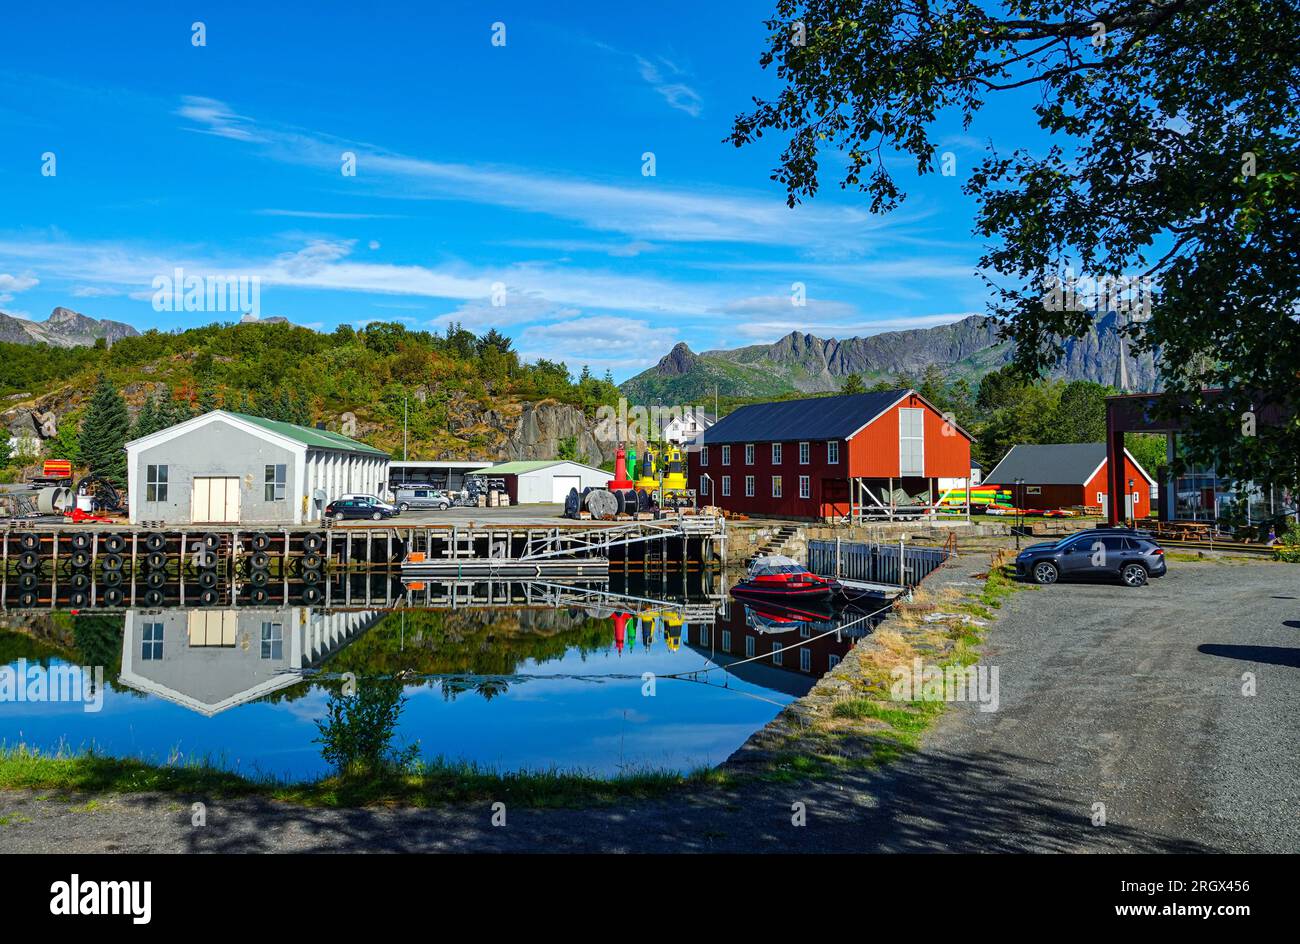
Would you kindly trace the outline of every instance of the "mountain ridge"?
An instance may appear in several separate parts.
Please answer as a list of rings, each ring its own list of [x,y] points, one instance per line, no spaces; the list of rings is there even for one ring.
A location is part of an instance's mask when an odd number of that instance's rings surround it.
[[[33,321],[0,312],[0,341],[21,344],[49,344],[60,347],[89,346],[102,337],[110,343],[125,337],[138,336],[139,332],[128,324],[107,319],[96,319],[62,306],[54,308],[49,316],[42,322]]]
[[[696,352],[680,341],[656,365],[619,385],[629,399],[683,402],[712,394],[716,384],[720,396],[772,396],[793,393],[822,393],[838,391],[850,375],[859,375],[868,386],[879,381],[891,381],[900,374],[917,377],[928,367],[937,366],[949,380],[965,379],[975,384],[984,375],[1011,362],[1013,344],[1000,336],[998,322],[978,314],[948,324],[844,339],[825,338],[795,330],[772,343]],[[1064,356],[1048,376],[1068,380],[1089,380],[1119,386],[1119,342],[1114,314],[1100,316],[1087,336],[1066,341]],[[1157,377],[1154,358],[1149,354],[1134,357],[1125,351],[1130,391],[1155,390]]]

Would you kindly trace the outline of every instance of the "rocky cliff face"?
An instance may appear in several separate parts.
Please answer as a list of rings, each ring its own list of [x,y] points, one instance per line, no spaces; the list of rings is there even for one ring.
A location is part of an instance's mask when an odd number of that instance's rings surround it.
[[[63,307],[56,307],[45,321],[38,322],[17,318],[0,312],[0,341],[23,344],[35,344],[44,343],[61,347],[88,346],[101,337],[110,342],[137,335],[136,329],[124,323],[108,320],[97,320]]]

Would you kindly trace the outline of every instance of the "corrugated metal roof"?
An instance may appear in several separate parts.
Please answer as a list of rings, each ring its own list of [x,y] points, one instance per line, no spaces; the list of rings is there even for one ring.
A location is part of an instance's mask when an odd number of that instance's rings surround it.
[[[843,439],[849,436],[904,397],[909,391],[905,389],[888,391],[771,402],[742,406],[723,418],[703,433],[704,444],[724,443]]]
[[[986,484],[1010,484],[1019,477],[1029,484],[1064,485],[1084,485],[1106,458],[1106,447],[1104,443],[1077,443],[1073,444],[1018,445],[1013,447],[1003,459],[982,481]]]
[[[496,465],[488,466],[477,471],[488,474],[494,477],[500,475],[517,475],[540,470],[549,467],[564,464],[570,464],[611,475],[597,468],[571,460],[519,460]]]
[[[222,412],[313,448],[322,448],[388,457],[387,453],[377,448],[334,432],[280,421],[276,421],[226,410]]]

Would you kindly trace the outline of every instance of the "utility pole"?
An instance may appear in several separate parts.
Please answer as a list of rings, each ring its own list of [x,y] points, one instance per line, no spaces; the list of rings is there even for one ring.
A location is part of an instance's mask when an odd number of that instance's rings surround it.
[[[407,460],[408,424],[408,411],[409,397],[404,395],[403,435],[403,461]]]

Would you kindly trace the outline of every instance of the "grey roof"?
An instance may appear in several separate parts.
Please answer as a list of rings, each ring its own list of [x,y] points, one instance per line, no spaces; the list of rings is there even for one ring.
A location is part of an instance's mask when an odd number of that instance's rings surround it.
[[[1013,447],[991,472],[982,479],[985,484],[1011,484],[1017,477],[1030,484],[1061,485],[1084,485],[1107,457],[1105,443],[1077,443],[1070,444],[1018,445]]]
[[[771,402],[742,406],[723,418],[703,433],[703,444],[723,443],[845,439],[907,395],[910,390],[900,389],[888,391]]]

